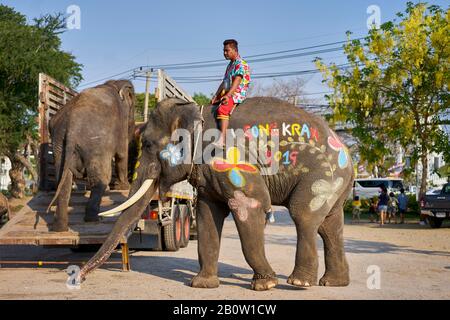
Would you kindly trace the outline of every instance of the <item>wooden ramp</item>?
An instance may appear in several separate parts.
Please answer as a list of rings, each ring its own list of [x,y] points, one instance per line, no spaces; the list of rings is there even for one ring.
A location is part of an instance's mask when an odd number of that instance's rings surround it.
[[[106,239],[118,217],[104,218],[99,222],[89,223],[83,222],[85,205],[89,197],[89,192],[73,192],[71,198],[69,205],[69,231],[65,232],[56,232],[50,231],[52,226],[55,207],[52,207],[51,213],[46,213],[47,207],[54,195],[54,192],[41,192],[31,199],[24,208],[11,219],[4,227],[0,229],[0,245],[22,245],[55,246],[76,247],[83,245],[102,244]],[[102,211],[116,206],[126,200],[128,191],[108,191],[103,198],[101,205]],[[128,236],[120,240],[122,251],[122,264],[124,270],[130,270],[129,261],[127,240]],[[3,261],[0,263],[7,263]]]

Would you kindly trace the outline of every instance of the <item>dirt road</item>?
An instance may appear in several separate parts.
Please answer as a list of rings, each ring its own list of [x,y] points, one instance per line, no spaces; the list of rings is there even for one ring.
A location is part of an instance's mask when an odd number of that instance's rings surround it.
[[[381,228],[375,224],[365,223],[354,225],[347,223],[345,227],[345,245],[351,273],[351,285],[343,288],[313,287],[306,289],[297,288],[285,283],[293,268],[296,242],[295,229],[286,211],[279,208],[276,214],[276,223],[266,228],[266,250],[269,261],[278,275],[280,283],[277,287],[267,292],[254,292],[249,289],[252,273],[244,259],[233,220],[228,218],[225,224],[221,249],[219,271],[221,286],[217,289],[194,289],[188,286],[190,278],[198,272],[197,241],[191,241],[188,247],[177,252],[134,252],[131,259],[133,272],[123,272],[114,268],[103,268],[94,272],[78,290],[69,290],[66,286],[67,275],[62,267],[39,267],[31,268],[3,266],[0,270],[0,299],[450,299],[450,225],[447,220],[442,229],[433,229],[413,223],[402,225],[386,225]],[[88,254],[73,254],[69,249],[47,249],[36,247],[0,247],[0,259],[70,260],[87,260]],[[322,239],[318,237],[320,264],[320,275],[324,270]]]

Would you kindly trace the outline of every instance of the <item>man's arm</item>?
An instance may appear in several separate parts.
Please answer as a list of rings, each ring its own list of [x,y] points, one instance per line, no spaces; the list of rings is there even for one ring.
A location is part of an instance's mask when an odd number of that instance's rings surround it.
[[[233,95],[236,90],[239,86],[243,78],[241,75],[237,75],[232,83],[230,90],[227,92],[223,98],[225,98],[225,96],[229,96]]]
[[[224,82],[222,81],[218,89],[211,100],[211,104],[215,104],[215,103],[219,102],[218,96],[219,97],[224,88]]]

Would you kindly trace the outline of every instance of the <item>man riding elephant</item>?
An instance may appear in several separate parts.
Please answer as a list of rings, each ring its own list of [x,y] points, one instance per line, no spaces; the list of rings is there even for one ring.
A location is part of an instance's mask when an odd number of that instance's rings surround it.
[[[297,231],[297,249],[294,268],[287,282],[296,286],[306,287],[314,285],[345,286],[349,284],[349,270],[344,251],[343,230],[343,205],[352,187],[354,173],[349,151],[323,119],[283,101],[272,98],[249,98],[237,108],[230,121],[229,129],[235,133],[244,132],[245,141],[227,149],[225,155],[208,158],[204,156],[210,148],[211,130],[216,130],[216,119],[209,109],[200,108],[196,105],[173,98],[161,101],[152,113],[142,135],[142,154],[131,189],[129,199],[119,207],[103,214],[107,216],[123,211],[109,236],[99,251],[82,269],[79,275],[81,279],[105,261],[116,247],[121,237],[134,227],[158,187],[161,199],[172,185],[187,178],[198,190],[197,207],[198,248],[200,271],[191,281],[192,287],[213,288],[219,286],[218,263],[221,236],[224,220],[231,210],[241,241],[244,257],[254,272],[252,288],[256,290],[268,290],[278,283],[277,277],[266,259],[264,244],[265,215],[272,205],[287,206]],[[325,273],[318,283],[318,258],[316,244],[317,233],[321,235],[324,243],[325,263]],[[202,161],[184,162],[191,157],[191,152],[180,151],[177,146],[186,142],[192,150],[204,150]],[[244,156],[251,153],[252,145],[260,146],[259,151],[264,161],[249,162]],[[267,175],[265,163],[278,169]],[[175,138],[178,132],[187,132],[189,137]],[[268,137],[274,138],[275,143],[264,141]],[[216,140],[220,136],[220,132],[215,135]],[[194,152],[197,161],[199,156]]]
[[[250,85],[250,69],[246,61],[241,58],[238,51],[238,43],[235,39],[224,40],[223,46],[224,45],[223,51],[225,59],[230,60],[225,73],[224,78],[216,93],[211,100],[211,104],[214,105],[218,103],[215,110],[216,118],[220,123],[221,135],[217,145],[219,147],[223,147],[225,144],[226,131],[228,127],[230,117],[235,108],[238,104],[243,103],[246,98],[247,92]]]

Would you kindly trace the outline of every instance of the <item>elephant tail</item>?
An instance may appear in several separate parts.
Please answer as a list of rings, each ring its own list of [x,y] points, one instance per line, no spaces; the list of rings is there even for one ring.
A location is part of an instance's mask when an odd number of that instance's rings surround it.
[[[74,162],[75,156],[75,146],[73,142],[71,140],[73,139],[67,139],[67,135],[66,138],[66,146],[64,152],[64,161],[62,167],[62,172],[60,180],[59,178],[57,189],[53,198],[48,206],[46,213],[50,212],[51,206],[54,204],[58,197],[60,193],[62,188],[66,182],[66,181],[69,177],[70,176],[72,163]]]

